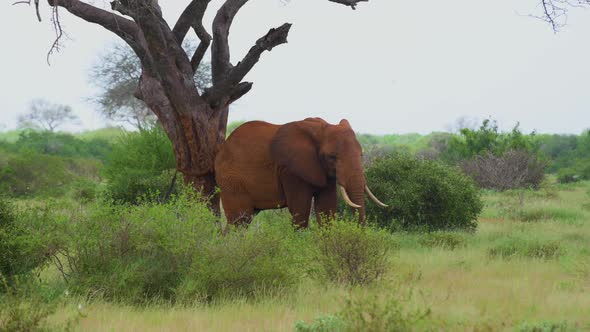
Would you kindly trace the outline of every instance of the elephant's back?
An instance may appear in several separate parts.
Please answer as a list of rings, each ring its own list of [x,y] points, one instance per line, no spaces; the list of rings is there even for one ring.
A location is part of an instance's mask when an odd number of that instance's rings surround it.
[[[250,121],[243,124],[236,128],[228,138],[226,142],[232,145],[248,144],[248,141],[261,143],[266,142],[270,143],[270,141],[276,133],[280,126],[281,125],[272,124],[267,122],[261,121]]]
[[[245,123],[234,130],[223,145],[216,158],[216,172],[223,172],[227,170],[236,170],[236,165],[243,169],[254,167],[258,168],[270,162],[270,143],[280,126],[261,121],[253,121]]]

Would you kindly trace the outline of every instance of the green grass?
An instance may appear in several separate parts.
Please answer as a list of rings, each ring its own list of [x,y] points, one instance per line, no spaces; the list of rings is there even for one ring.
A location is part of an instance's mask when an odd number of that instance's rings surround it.
[[[426,234],[399,233],[391,236],[392,245],[396,248],[390,255],[391,268],[382,280],[369,286],[353,288],[331,284],[322,284],[305,277],[297,288],[284,293],[250,300],[233,299],[210,305],[144,305],[139,307],[109,303],[92,297],[72,299],[51,318],[56,321],[72,316],[78,304],[82,305],[83,316],[76,328],[82,331],[116,331],[120,330],[153,331],[169,330],[182,331],[293,331],[298,320],[312,324],[316,319],[337,314],[346,307],[346,298],[352,294],[375,293],[384,297],[408,293],[415,294],[400,302],[407,311],[430,309],[431,314],[412,328],[419,331],[579,331],[590,330],[590,210],[583,207],[590,202],[590,181],[581,184],[554,187],[538,192],[499,193],[489,192],[484,193],[485,207],[476,233],[446,232]],[[281,212],[265,212],[256,217],[273,220]],[[41,276],[49,281],[58,274],[47,269]]]

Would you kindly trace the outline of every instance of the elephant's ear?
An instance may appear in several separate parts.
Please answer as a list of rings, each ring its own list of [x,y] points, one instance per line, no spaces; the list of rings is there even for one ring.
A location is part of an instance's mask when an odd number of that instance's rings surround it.
[[[319,146],[323,130],[328,124],[323,120],[319,118],[309,118],[302,121],[288,123],[282,126],[277,132],[271,143],[271,154],[274,161],[280,166],[284,167],[305,181],[318,187],[322,187],[326,185],[327,181],[326,173],[321,164],[319,156]]]

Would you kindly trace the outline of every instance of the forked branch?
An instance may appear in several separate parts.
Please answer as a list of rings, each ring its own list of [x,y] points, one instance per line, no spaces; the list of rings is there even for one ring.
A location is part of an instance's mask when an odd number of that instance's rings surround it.
[[[270,29],[268,33],[259,39],[242,60],[236,66],[231,68],[221,81],[217,82],[208,92],[205,97],[211,105],[217,105],[221,103],[224,96],[230,96],[229,102],[236,100],[242,96],[250,90],[252,84],[239,86],[242,80],[253,67],[259,61],[260,57],[264,51],[270,51],[276,46],[287,43],[288,34],[292,25],[290,23],[286,23],[277,28]]]

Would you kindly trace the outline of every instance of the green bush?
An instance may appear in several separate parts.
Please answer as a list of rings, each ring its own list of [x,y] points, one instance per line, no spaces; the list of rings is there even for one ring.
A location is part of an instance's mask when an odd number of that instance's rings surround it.
[[[233,230],[226,236],[222,236],[215,218],[204,204],[187,192],[175,197],[163,204],[149,202],[139,205],[108,204],[99,200],[90,203],[82,209],[71,209],[56,207],[41,209],[52,214],[50,222],[38,222],[35,229],[45,252],[67,283],[70,291],[81,296],[93,294],[109,301],[128,303],[171,302],[208,302],[226,297],[251,297],[264,295],[296,285],[304,273],[301,247],[302,235],[293,231],[290,221],[256,224],[246,229],[241,228]],[[43,220],[42,216],[30,219]]]
[[[19,218],[15,212],[13,206],[5,199],[0,196],[0,279],[10,283],[18,276],[25,276],[44,262],[45,258],[39,251],[34,240],[31,237],[24,224],[27,218]]]
[[[411,290],[407,296],[403,297],[398,295],[392,295],[398,292],[393,292],[386,296],[379,296],[373,293],[368,295],[362,294],[349,296],[346,300],[344,308],[336,315],[330,315],[318,317],[310,324],[300,321],[295,322],[295,330],[298,332],[330,332],[334,331],[351,332],[361,331],[374,332],[390,331],[391,332],[399,332],[412,331],[416,329],[416,325],[425,320],[429,317],[431,312],[429,308],[425,309],[419,308],[410,311],[407,306],[412,296]]]
[[[348,325],[344,322],[342,318],[336,315],[326,315],[318,317],[312,322],[308,324],[301,320],[295,322],[295,332],[325,332],[346,331]]]
[[[122,136],[117,144],[115,144],[103,171],[103,175],[107,181],[107,195],[116,202],[136,204],[145,199],[161,200],[168,191],[173,178],[176,165],[173,152],[172,144],[161,128],[156,127],[138,132],[131,132]]]
[[[371,283],[384,275],[388,268],[388,255],[394,244],[389,234],[384,231],[360,225],[355,221],[341,220],[333,220],[327,225],[321,228],[314,234],[318,249],[316,260],[320,267],[320,277],[325,278],[333,282],[351,285],[362,285]]]
[[[564,250],[559,242],[555,241],[544,241],[536,239],[530,239],[511,236],[498,241],[495,245],[488,249],[488,255],[493,258],[500,258],[507,259],[515,257],[542,259],[553,259],[558,258],[564,254]]]
[[[180,299],[196,299],[208,302],[231,298],[250,297],[256,297],[262,295],[272,295],[284,290],[292,288],[298,284],[305,271],[304,268],[305,258],[302,253],[301,234],[295,233],[289,219],[283,222],[277,221],[270,223],[262,223],[254,224],[247,228],[240,227],[232,229],[226,236],[213,238],[201,247],[192,264],[190,271],[178,291]]]
[[[378,224],[391,230],[449,230],[453,229],[474,230],[477,225],[476,220],[483,207],[479,192],[472,180],[456,169],[435,161],[420,160],[407,155],[398,154],[376,161],[366,172],[367,183],[376,196],[383,200],[390,207],[384,209],[371,204],[367,205],[367,215]]]
[[[453,250],[467,246],[467,239],[465,235],[454,232],[448,232],[436,231],[438,232],[425,233],[421,235],[418,239],[418,243],[424,247],[433,248],[440,248],[449,250]]]
[[[566,321],[560,321],[556,322],[552,321],[545,321],[538,323],[528,323],[526,322],[521,324],[515,328],[515,332],[569,332],[582,331],[572,326]]]
[[[579,172],[574,169],[570,168],[563,168],[558,171],[557,176],[557,181],[562,184],[573,183],[578,182],[583,179],[582,178],[579,173]]]

